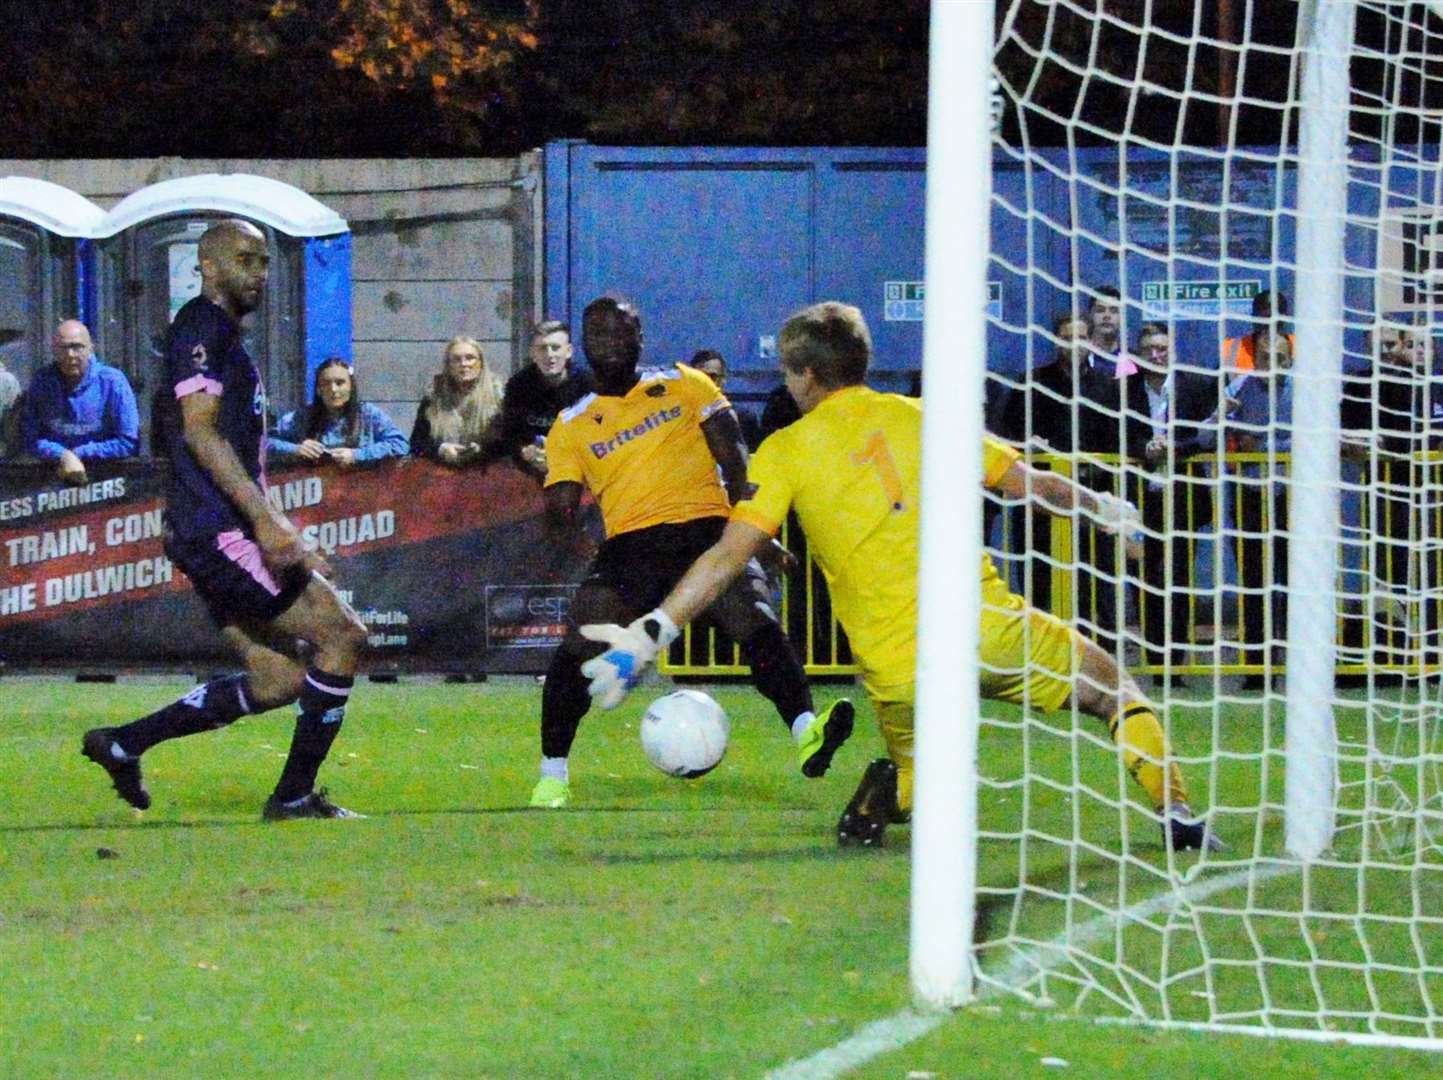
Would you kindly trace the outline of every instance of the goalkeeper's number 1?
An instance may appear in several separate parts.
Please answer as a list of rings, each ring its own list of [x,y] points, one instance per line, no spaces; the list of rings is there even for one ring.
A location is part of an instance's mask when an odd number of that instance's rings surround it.
[[[902,482],[887,442],[882,432],[878,431],[871,434],[862,450],[851,455],[852,462],[858,465],[871,464],[877,472],[881,485],[893,512],[905,511]]]

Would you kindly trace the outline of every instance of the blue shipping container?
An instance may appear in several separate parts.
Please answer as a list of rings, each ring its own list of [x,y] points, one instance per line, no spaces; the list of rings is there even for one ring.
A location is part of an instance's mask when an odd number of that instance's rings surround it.
[[[775,333],[791,311],[820,299],[840,299],[860,306],[872,328],[876,349],[873,384],[905,391],[921,361],[925,151],[917,148],[626,148],[557,141],[546,148],[546,315],[576,324],[587,301],[607,292],[638,302],[646,331],[646,357],[653,364],[687,359],[699,348],[715,348],[726,356],[742,399],[776,386]],[[1014,380],[1053,351],[1046,333],[1061,312],[1089,306],[1085,289],[1108,285],[1122,290],[1127,342],[1148,319],[1172,322],[1180,361],[1215,367],[1221,339],[1247,331],[1251,296],[1262,290],[1294,291],[1296,204],[1295,154],[1241,151],[1226,159],[1216,151],[1041,150],[1024,159],[999,147],[993,162],[992,257],[989,264],[988,368]],[[1346,366],[1362,364],[1363,332],[1380,308],[1424,323],[1443,297],[1425,290],[1434,259],[1414,216],[1431,216],[1441,185],[1435,147],[1424,161],[1381,168],[1355,147],[1349,194]],[[1415,272],[1422,285],[1381,289],[1379,265],[1390,280]],[[1383,191],[1396,228],[1373,223]]]

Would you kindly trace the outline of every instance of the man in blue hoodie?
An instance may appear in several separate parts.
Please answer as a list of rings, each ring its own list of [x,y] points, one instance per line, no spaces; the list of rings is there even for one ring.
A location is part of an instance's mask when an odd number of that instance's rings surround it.
[[[139,451],[139,418],[133,391],[124,373],[96,358],[88,328],[76,319],[60,323],[52,340],[54,362],[35,373],[24,399],[20,436],[22,452],[55,464],[58,478],[75,485],[87,482],[85,461],[131,457]]]

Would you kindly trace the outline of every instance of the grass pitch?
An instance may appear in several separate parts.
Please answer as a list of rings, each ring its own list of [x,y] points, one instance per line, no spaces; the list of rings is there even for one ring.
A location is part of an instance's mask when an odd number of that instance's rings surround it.
[[[139,816],[115,798],[103,773],[77,753],[86,727],[121,722],[172,700],[190,684],[145,682],[102,685],[0,680],[0,952],[6,1003],[0,1014],[0,1075],[8,1077],[244,1077],[292,1074],[331,1077],[752,1077],[825,1048],[907,1005],[908,829],[895,829],[881,852],[839,852],[833,825],[865,763],[883,751],[864,704],[857,733],[823,780],[803,781],[782,724],[750,689],[714,690],[734,720],[731,749],[719,770],[695,783],[668,779],[646,765],[635,735],[646,693],[615,713],[587,717],[573,757],[573,809],[522,810],[535,776],[539,689],[527,679],[476,685],[362,683],[322,780],[339,803],[372,815],[367,821],[262,824],[259,810],[279,770],[292,722],[284,711],[160,747],[145,757],[154,808]],[[920,1069],[941,1077],[1042,1075],[1044,1056],[1068,1060],[1073,1075],[1323,1075],[1356,1068],[1377,1077],[1424,1075],[1440,1066],[1436,1056],[1095,1027],[996,1002],[958,1014],[929,1037],[863,1066],[857,1075],[898,1078]],[[983,848],[983,881],[1005,881],[1016,853]],[[1062,847],[1042,845],[1030,873],[1067,873]],[[1031,749],[1036,756],[1068,752],[1044,739]],[[1137,858],[1163,858],[1139,838]],[[1058,803],[1059,835],[1070,812]]]

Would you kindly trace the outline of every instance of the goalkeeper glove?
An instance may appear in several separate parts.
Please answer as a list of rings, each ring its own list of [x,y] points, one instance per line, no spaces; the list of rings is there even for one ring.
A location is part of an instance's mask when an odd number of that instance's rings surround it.
[[[589,693],[603,708],[610,709],[621,703],[628,691],[637,685],[660,651],[668,646],[679,634],[678,628],[665,612],[658,608],[623,627],[615,624],[587,624],[580,627],[581,636],[610,646],[603,653],[585,662],[581,667],[581,674],[590,680]]]
[[[1132,503],[1108,492],[1091,492],[1095,505],[1095,515],[1102,530],[1107,533],[1118,536],[1123,540],[1128,557],[1134,559],[1141,558],[1144,535],[1139,511]]]

